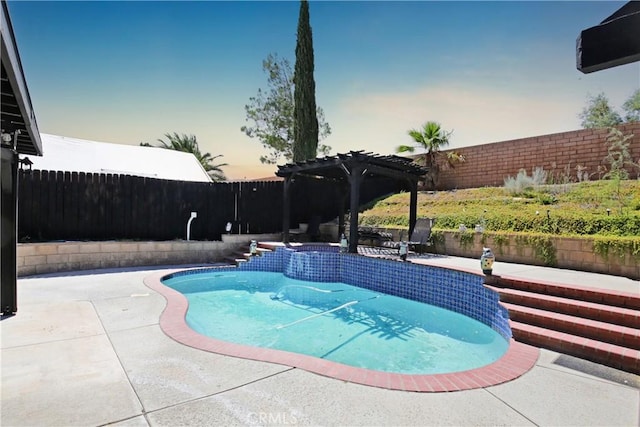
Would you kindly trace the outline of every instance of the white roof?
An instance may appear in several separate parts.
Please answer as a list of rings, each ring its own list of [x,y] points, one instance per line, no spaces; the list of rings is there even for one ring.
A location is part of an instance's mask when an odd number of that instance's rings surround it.
[[[193,154],[169,149],[99,142],[41,133],[43,152],[43,157],[28,156],[33,163],[33,169],[76,172],[121,174],[171,180],[206,182],[211,182],[211,179],[202,166]]]

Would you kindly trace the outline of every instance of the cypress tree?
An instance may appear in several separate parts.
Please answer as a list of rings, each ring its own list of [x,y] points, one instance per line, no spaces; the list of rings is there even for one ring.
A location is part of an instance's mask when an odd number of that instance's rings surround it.
[[[309,8],[307,0],[301,0],[299,19],[297,33],[296,58],[294,73],[294,130],[293,161],[301,161],[316,158],[318,142],[318,122],[316,112],[314,69],[314,58],[312,34],[309,17]]]

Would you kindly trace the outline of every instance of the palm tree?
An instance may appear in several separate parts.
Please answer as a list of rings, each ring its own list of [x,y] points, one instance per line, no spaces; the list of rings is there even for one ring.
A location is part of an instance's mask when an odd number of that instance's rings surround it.
[[[417,149],[423,149],[426,151],[416,159],[426,167],[430,170],[425,176],[425,183],[434,190],[437,183],[440,167],[437,157],[441,155],[440,149],[449,144],[449,138],[453,131],[448,132],[442,129],[440,124],[433,121],[429,121],[423,125],[422,129],[412,129],[408,131],[408,135],[413,139],[416,145],[412,146],[406,145],[401,145],[397,147],[396,152],[399,153],[407,152],[412,153]],[[464,157],[461,154],[453,152],[447,156],[447,161],[453,166],[452,162],[457,161],[464,161]]]
[[[202,154],[200,151],[196,136],[194,135],[179,134],[175,132],[172,134],[168,133],[164,135],[168,142],[158,138],[159,144],[160,142],[162,148],[191,153],[195,156],[205,170],[209,175],[213,181],[223,181],[227,179],[221,168],[228,165],[227,163],[213,164],[214,160],[223,156],[224,155],[219,155],[213,156],[209,153]]]

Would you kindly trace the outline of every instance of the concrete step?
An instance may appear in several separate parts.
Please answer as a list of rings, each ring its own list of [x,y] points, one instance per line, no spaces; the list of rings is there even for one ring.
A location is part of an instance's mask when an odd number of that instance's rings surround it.
[[[493,290],[499,294],[501,302],[540,309],[572,316],[585,318],[632,328],[640,329],[640,311],[627,308],[623,308],[590,302],[517,290],[485,285],[488,288]]]
[[[242,248],[233,252],[223,259],[226,261],[237,266],[240,262],[246,262],[249,257],[248,249],[249,247],[247,243],[246,248]]]
[[[243,256],[243,252],[241,251],[235,251],[223,259],[228,263],[237,265],[238,263],[238,259],[240,259],[244,258]]]
[[[249,244],[247,246],[238,251],[235,252],[229,257],[226,259],[231,259],[232,262],[237,265],[243,262],[248,262],[252,258],[249,249]],[[257,253],[259,257],[265,254],[274,251],[270,247],[266,246],[265,247],[261,246],[260,242],[258,242]]]
[[[503,306],[508,309],[510,319],[514,321],[592,339],[633,349],[640,350],[640,329],[632,328],[585,318],[577,317],[530,307],[521,306],[508,303],[502,303]]]
[[[265,253],[272,252],[270,249],[263,248],[261,247],[257,247],[256,250],[258,256],[264,255]],[[251,255],[248,249],[247,251],[243,252],[242,255],[243,256],[250,259]]]
[[[640,310],[640,293],[633,293],[610,290],[575,286],[566,284],[561,284],[545,282],[534,282],[505,277],[496,277],[491,285],[496,287],[513,289],[518,290],[560,297],[569,299],[573,299],[624,308]]]
[[[510,320],[510,325],[515,339],[521,342],[581,358],[636,374],[640,374],[640,350],[633,349],[613,344],[603,342],[562,332]]]

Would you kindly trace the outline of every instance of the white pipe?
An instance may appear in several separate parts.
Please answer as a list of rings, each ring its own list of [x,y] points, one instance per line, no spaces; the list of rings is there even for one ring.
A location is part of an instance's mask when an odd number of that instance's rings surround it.
[[[190,229],[191,223],[193,219],[197,218],[197,212],[191,212],[191,214],[186,226],[186,240],[189,241],[190,239]]]

